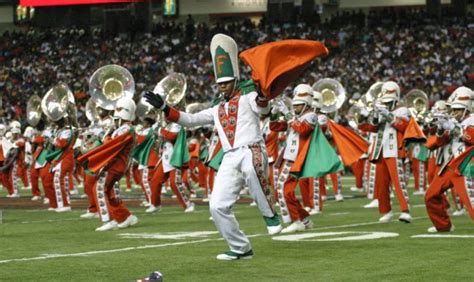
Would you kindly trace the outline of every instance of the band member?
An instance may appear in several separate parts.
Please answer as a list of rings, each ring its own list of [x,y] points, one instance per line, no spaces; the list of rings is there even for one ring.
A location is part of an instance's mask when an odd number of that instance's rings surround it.
[[[182,181],[182,172],[184,168],[184,164],[177,165],[172,163],[172,157],[176,150],[187,150],[186,142],[182,143],[182,141],[186,141],[184,136],[184,140],[178,140],[179,135],[185,135],[184,129],[178,124],[174,122],[170,122],[158,130],[162,139],[162,154],[151,180],[151,204],[146,212],[151,213],[156,212],[161,210],[161,200],[162,188],[166,181],[170,179],[170,186],[185,212],[193,212],[195,209],[195,205],[189,199],[185,192],[185,187]]]
[[[274,210],[268,190],[267,157],[263,139],[259,126],[259,115],[268,113],[270,109],[267,99],[254,91],[247,92],[238,87],[238,73],[237,46],[232,38],[222,34],[218,34],[213,37],[211,44],[211,52],[216,80],[224,101],[213,107],[194,114],[190,114],[179,111],[166,105],[160,96],[150,92],[146,94],[148,101],[157,108],[161,108],[165,113],[168,119],[187,127],[201,126],[213,123],[217,130],[224,154],[215,180],[214,187],[210,201],[210,212],[217,228],[230,247],[230,251],[217,256],[218,260],[252,259],[253,253],[249,240],[240,229],[237,221],[232,211],[232,207],[238,199],[239,192],[244,183],[249,187],[250,192],[265,220],[269,234],[275,234],[281,231],[281,227],[278,216]]]
[[[129,227],[138,223],[138,218],[130,213],[116,193],[114,187],[116,183],[120,181],[125,174],[131,162],[131,153],[135,143],[135,133],[131,123],[135,117],[135,111],[136,107],[134,102],[131,98],[123,97],[117,101],[113,117],[116,121],[116,129],[112,133],[110,139],[106,141],[101,145],[79,157],[78,161],[84,165],[87,171],[97,176],[97,180],[94,184],[93,191],[99,210],[100,219],[105,223],[95,231],[106,231]]]
[[[18,171],[25,167],[25,144],[26,142],[24,138],[20,136],[21,130],[19,127],[12,127],[10,130],[12,136],[11,138],[13,143],[3,141],[4,159],[3,166],[0,167],[0,172],[3,173],[4,181],[5,186],[8,192],[7,197],[12,198],[16,198],[20,197],[19,190],[19,180]]]
[[[405,181],[403,169],[402,158],[403,154],[401,145],[404,131],[408,125],[409,115],[409,110],[405,107],[396,108],[400,97],[400,90],[397,83],[391,81],[383,83],[381,91],[382,95],[380,99],[382,105],[377,105],[377,116],[372,124],[361,124],[360,129],[366,131],[378,132],[376,138],[370,152],[370,161],[376,163],[376,168],[375,185],[378,192],[377,198],[379,201],[379,212],[384,215],[378,220],[381,222],[389,222],[393,216],[390,200],[390,184],[394,187],[400,206],[401,212],[399,220],[407,223],[411,223],[411,216],[409,212],[407,187]]]
[[[462,165],[464,158],[466,158],[467,162],[472,162],[472,155],[465,157],[466,146],[474,146],[474,118],[470,116],[472,101],[474,94],[472,90],[466,87],[458,87],[451,95],[448,100],[448,105],[450,109],[450,115],[453,119],[441,120],[438,123],[438,130],[436,134],[436,145],[445,147],[442,152],[443,162],[438,173],[430,184],[425,196],[425,201],[428,214],[434,226],[429,228],[427,232],[447,232],[455,230],[451,222],[447,211],[449,204],[443,194],[450,188],[454,188],[473,219],[474,219],[474,211],[472,206],[472,202],[474,198],[473,193],[472,173],[462,174],[458,171]],[[430,143],[426,145],[433,148]]]
[[[287,146],[283,154],[284,162],[280,169],[279,180],[278,184],[280,190],[283,183],[283,195],[284,199],[280,199],[280,207],[282,208],[283,220],[288,223],[291,222],[291,224],[282,230],[282,233],[290,233],[307,229],[312,228],[313,223],[309,218],[309,214],[297,199],[294,191],[298,183],[298,178],[289,174],[290,170],[298,170],[294,167],[303,162],[297,160],[306,159],[309,146],[305,146],[310,142],[315,126],[318,126],[318,116],[312,111],[313,95],[313,90],[309,85],[301,84],[295,88],[292,103],[297,118],[289,123],[289,130],[287,142]],[[285,205],[290,215],[285,215]]]

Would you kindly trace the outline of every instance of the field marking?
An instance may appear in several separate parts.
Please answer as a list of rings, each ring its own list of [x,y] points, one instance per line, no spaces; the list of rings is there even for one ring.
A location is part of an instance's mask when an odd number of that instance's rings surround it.
[[[292,234],[290,235],[276,236],[271,239],[281,241],[304,241],[302,242],[310,241],[314,242],[329,241],[350,241],[369,240],[385,238],[389,238],[398,237],[399,235],[398,233],[390,232],[376,232],[354,231],[345,231],[341,232],[331,232],[309,233]],[[348,235],[351,234],[358,234],[351,236],[330,238],[324,239],[320,239],[304,240],[316,237],[321,237],[343,235]]]
[[[192,232],[177,232],[155,233],[121,233],[116,235],[125,239],[152,239],[173,240],[180,240],[186,238],[199,238],[206,237],[209,235],[213,235],[218,234],[218,231],[196,231]]]
[[[412,238],[474,238],[474,235],[459,235],[441,234],[420,234],[418,235],[414,235],[410,237]]]
[[[206,242],[210,241],[223,240],[222,238],[218,239],[205,239],[201,240],[189,241],[170,243],[151,245],[146,245],[134,247],[128,247],[124,248],[107,250],[95,251],[83,252],[79,253],[59,254],[45,254],[41,256],[35,257],[25,258],[21,258],[5,260],[0,260],[0,264],[3,264],[13,262],[31,261],[40,260],[44,260],[53,258],[74,257],[82,257],[101,254],[114,253],[128,251],[145,249],[158,248],[172,246],[176,246],[188,244],[193,244]]]
[[[120,252],[137,250],[142,249],[158,248],[172,246],[176,246],[206,242],[223,240],[223,238],[219,238],[215,239],[206,239],[193,241],[189,241],[170,243],[151,245],[147,245],[135,247],[129,247],[117,249],[97,251],[93,251],[77,253],[63,254],[49,254],[41,256],[35,257],[0,260],[0,264],[4,264],[12,262],[33,261],[38,260],[42,260],[54,258],[71,257],[78,257]],[[370,222],[349,224],[330,226],[315,228],[310,230],[322,230],[343,228],[350,227],[354,227],[371,225],[380,224],[386,224],[377,221],[375,222]],[[250,238],[264,236],[271,236],[267,234],[252,234],[246,236]],[[416,217],[412,220],[428,218],[426,217]]]
[[[351,214],[348,212],[341,212],[337,213],[330,213],[326,215],[333,216],[337,216]]]
[[[11,222],[6,222],[3,224],[27,224],[44,223],[52,222],[73,221],[86,221],[89,219],[84,219],[79,217],[79,214],[77,217],[71,218],[55,219],[45,220],[31,221]],[[183,211],[175,211],[161,212],[153,214],[149,214],[144,212],[138,211],[140,212],[135,212],[132,214],[138,215],[153,216],[163,214],[169,215],[170,214],[181,214],[185,212]],[[206,210],[197,210],[193,212],[194,214],[208,212],[207,208]],[[235,211],[236,212],[233,212],[237,214],[241,212]],[[51,211],[47,211],[50,212],[51,214]]]

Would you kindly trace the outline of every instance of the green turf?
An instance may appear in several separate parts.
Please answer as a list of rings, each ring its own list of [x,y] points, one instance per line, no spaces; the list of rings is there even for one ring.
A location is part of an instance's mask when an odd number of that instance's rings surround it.
[[[361,196],[338,203],[327,200],[323,214],[311,216],[315,224],[314,229],[304,233],[347,231],[378,231],[399,233],[399,237],[370,240],[325,242],[312,239],[297,242],[277,241],[266,235],[265,225],[257,209],[246,204],[237,204],[234,209],[243,231],[249,235],[255,235],[251,240],[255,255],[252,260],[224,262],[215,260],[216,254],[227,250],[227,246],[217,233],[198,238],[166,239],[126,239],[117,235],[125,233],[156,233],[206,231],[216,231],[206,206],[198,206],[196,213],[186,214],[176,206],[165,206],[160,214],[146,215],[143,208],[131,207],[131,211],[138,216],[140,221],[138,225],[124,230],[100,233],[93,230],[101,224],[96,220],[78,219],[83,210],[74,209],[71,213],[59,214],[42,210],[3,208],[3,222],[0,226],[0,281],[127,281],[142,278],[157,270],[164,274],[165,281],[388,281],[472,281],[474,277],[472,265],[468,258],[474,251],[474,238],[427,239],[410,237],[417,234],[426,234],[426,228],[431,226],[420,196],[411,196],[412,215],[416,218],[412,224],[406,224],[396,221],[386,224],[377,224],[378,216],[377,210],[360,208],[369,201]],[[474,226],[468,216],[452,218],[456,228],[455,235],[474,234]],[[76,253],[121,249],[130,247],[142,247],[113,253],[67,256]],[[47,254],[64,254],[65,256],[46,259],[4,262],[13,259],[43,257]],[[350,186],[351,180],[345,180],[345,188]],[[398,205],[394,199],[394,211],[398,212]],[[22,195],[28,195],[29,191],[22,191]],[[365,224],[358,226],[344,226],[344,225]],[[163,245],[169,243],[179,243],[174,245]]]

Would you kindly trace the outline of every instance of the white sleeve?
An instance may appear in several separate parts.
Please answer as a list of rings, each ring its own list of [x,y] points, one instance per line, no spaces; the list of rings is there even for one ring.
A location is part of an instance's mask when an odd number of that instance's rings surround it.
[[[258,95],[258,93],[254,91],[245,95],[246,99],[248,99],[248,103],[249,103],[252,110],[253,111],[259,115],[265,115],[269,113],[271,109],[270,104],[268,102],[266,107],[261,107],[256,103],[256,99]]]
[[[192,127],[199,126],[215,124],[214,123],[213,111],[214,111],[216,106],[199,112],[194,114],[192,114],[180,111],[179,114],[179,119],[177,123],[185,127]]]

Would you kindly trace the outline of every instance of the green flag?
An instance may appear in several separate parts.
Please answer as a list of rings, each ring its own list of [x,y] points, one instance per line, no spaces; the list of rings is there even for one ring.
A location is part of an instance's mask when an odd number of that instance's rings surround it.
[[[426,162],[428,159],[428,151],[427,147],[423,144],[420,144],[420,149],[419,153],[415,156],[415,158],[422,162]]]
[[[474,156],[474,150],[471,150],[471,152],[469,152],[467,157],[465,157],[463,161],[461,163],[458,168],[459,172],[461,172],[462,175],[468,177],[474,177],[474,167],[472,163],[472,159]]]
[[[186,134],[183,128],[182,127],[180,131],[178,134],[173,150],[173,155],[172,153],[170,164],[177,168],[180,168],[186,163],[190,160],[190,157],[186,140]]]
[[[132,157],[137,161],[139,165],[146,166],[148,166],[148,161],[151,150],[155,142],[155,141],[153,137],[153,130],[149,130],[149,131],[144,141],[142,142],[133,149],[132,153]]]
[[[319,125],[316,125],[311,140],[305,161],[300,172],[294,173],[297,177],[302,178],[313,177],[318,178],[330,173],[338,172],[344,169],[342,162],[339,158],[335,151],[330,145],[320,129]]]
[[[210,161],[208,165],[210,167],[216,170],[218,170],[222,161],[224,154],[222,147]]]
[[[57,149],[50,152],[45,156],[45,160],[48,162],[51,162],[53,160],[58,160],[62,155],[63,151],[59,149]]]

